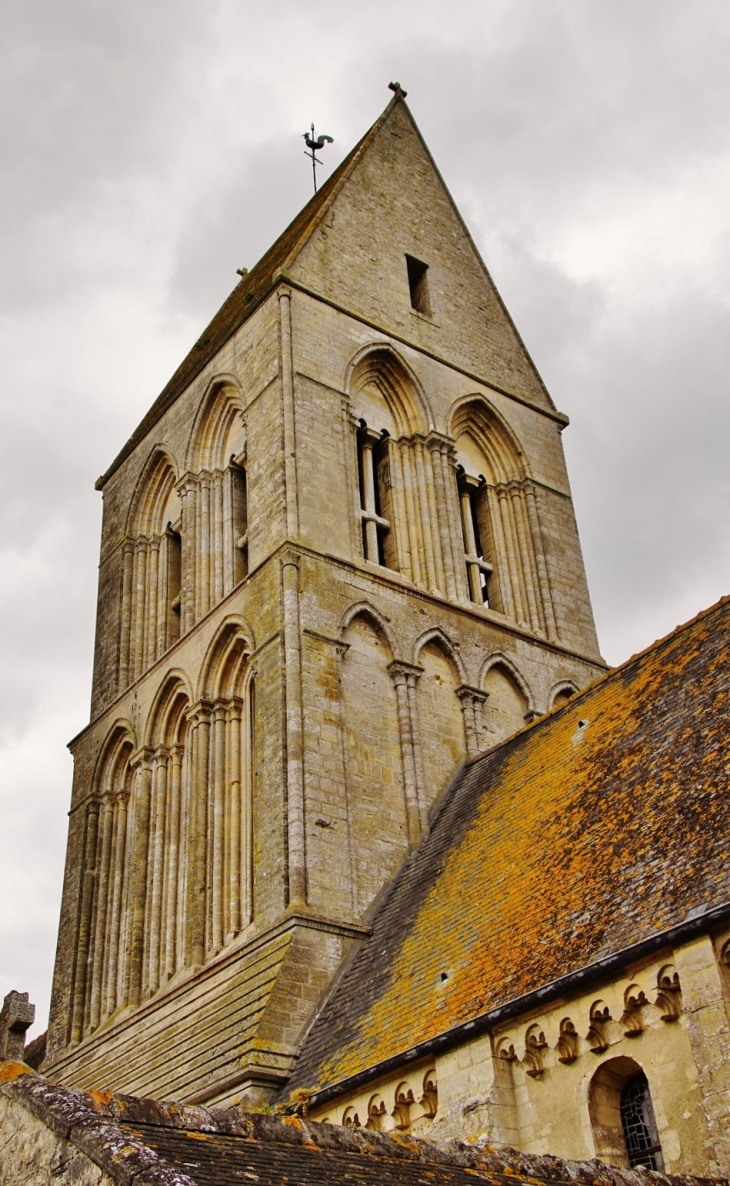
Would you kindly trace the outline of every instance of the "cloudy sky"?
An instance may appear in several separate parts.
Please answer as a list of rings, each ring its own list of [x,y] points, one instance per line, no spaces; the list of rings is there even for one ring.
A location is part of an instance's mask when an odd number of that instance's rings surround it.
[[[71,774],[66,742],[87,722],[101,500],[92,487],[234,283],[236,267],[252,264],[308,198],[311,182],[300,135],[312,120],[336,142],[323,153],[328,173],[385,107],[390,79],[402,81],[417,120],[559,408],[573,420],[564,437],[603,654],[616,664],[730,590],[728,441],[730,354],[730,5],[708,0],[310,0],[5,0],[0,20],[1,190],[0,332],[2,336],[0,554],[0,996],[11,988],[30,991],[42,1029],[47,1016]]]

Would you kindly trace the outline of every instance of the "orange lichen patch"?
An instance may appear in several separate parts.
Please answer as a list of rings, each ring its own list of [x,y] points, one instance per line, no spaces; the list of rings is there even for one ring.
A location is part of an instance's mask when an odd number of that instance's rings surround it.
[[[111,1090],[91,1090],[88,1093],[92,1107],[97,1111],[101,1112],[105,1110],[115,1095]]]
[[[290,1087],[332,1084],[374,1066],[509,1001],[682,921],[691,908],[730,900],[726,845],[730,811],[725,763],[730,681],[730,602],[728,598],[574,698],[560,710],[469,765],[439,811],[430,835],[394,884],[374,923],[374,932],[334,992],[308,1039]]]
[[[205,1141],[209,1139],[209,1134],[197,1131],[185,1130],[185,1135],[188,1139],[200,1141]]]
[[[4,1061],[0,1063],[0,1082],[11,1082],[24,1075],[30,1074],[34,1074],[33,1069],[23,1062],[9,1061]]]

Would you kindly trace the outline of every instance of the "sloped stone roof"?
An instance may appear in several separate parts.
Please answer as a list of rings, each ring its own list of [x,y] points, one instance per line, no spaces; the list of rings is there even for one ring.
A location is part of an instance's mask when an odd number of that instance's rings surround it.
[[[223,1186],[254,1182],[261,1186],[353,1186],[463,1186],[486,1183],[490,1186],[537,1186],[541,1183],[573,1183],[588,1186],[694,1186],[711,1180],[610,1168],[597,1162],[565,1162],[557,1158],[476,1147],[454,1142],[442,1150],[424,1141],[314,1123],[296,1117],[248,1113],[238,1108],[223,1109],[182,1106],[102,1092],[85,1093],[49,1083],[23,1064],[0,1064],[0,1095],[27,1113],[107,1175],[104,1181],[139,1186]],[[4,1181],[13,1182],[9,1162],[4,1163]],[[45,1167],[36,1164],[38,1181]],[[13,1158],[12,1145],[2,1156]],[[60,1172],[49,1165],[51,1175]]]
[[[730,600],[726,598],[515,737],[470,762],[441,803],[430,834],[399,873],[373,920],[373,931],[335,987],[304,1044],[290,1087],[317,1089],[323,1100],[341,1085],[417,1056],[432,1043],[467,1038],[479,1022],[493,1022],[532,992],[532,1008],[573,975],[604,974],[613,959],[646,945],[677,941],[687,928],[705,927],[714,916],[730,914],[728,727],[730,700]]]

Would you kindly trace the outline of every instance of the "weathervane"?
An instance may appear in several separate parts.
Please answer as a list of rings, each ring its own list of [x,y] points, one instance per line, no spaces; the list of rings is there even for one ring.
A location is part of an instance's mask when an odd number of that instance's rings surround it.
[[[313,122],[311,128],[311,133],[304,133],[303,137],[307,146],[310,151],[304,154],[311,158],[314,188],[314,192],[317,193],[316,165],[323,163],[316,157],[316,152],[322,149],[325,143],[333,143],[333,138],[328,135],[321,135],[315,139],[315,130]]]

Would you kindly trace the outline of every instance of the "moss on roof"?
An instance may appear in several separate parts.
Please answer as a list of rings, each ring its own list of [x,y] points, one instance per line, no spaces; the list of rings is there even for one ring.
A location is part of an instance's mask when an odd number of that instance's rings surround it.
[[[681,922],[693,910],[730,899],[728,756],[727,737],[730,700],[730,598],[725,600],[600,680],[561,709],[466,766],[416,855],[401,871],[374,919],[374,930],[331,995],[307,1040],[290,1086],[325,1088],[377,1065],[553,981]]]
[[[556,1157],[477,1147],[452,1141],[445,1150],[403,1134],[384,1134],[311,1122],[295,1116],[262,1115],[239,1108],[188,1106],[120,1095],[107,1091],[84,1092],[52,1084],[20,1064],[0,1063],[0,1100],[13,1108],[7,1132],[16,1157],[23,1147],[19,1108],[34,1118],[27,1131],[34,1136],[38,1121],[56,1136],[56,1144],[36,1141],[33,1160],[34,1182],[56,1179],[59,1164],[71,1177],[140,1186],[228,1186],[235,1182],[255,1182],[262,1186],[354,1186],[468,1186],[484,1182],[488,1186],[545,1186],[558,1183],[572,1186],[699,1186],[714,1180],[614,1168],[593,1162],[567,1162]],[[63,1141],[63,1159],[58,1159],[59,1141]]]

